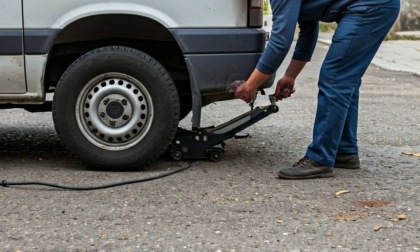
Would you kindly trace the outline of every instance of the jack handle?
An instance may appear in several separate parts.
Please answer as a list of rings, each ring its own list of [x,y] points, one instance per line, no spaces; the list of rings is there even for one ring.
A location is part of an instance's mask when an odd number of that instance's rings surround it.
[[[269,94],[269,99],[272,106],[277,106],[276,103],[276,99],[275,94],[271,94],[270,96]]]

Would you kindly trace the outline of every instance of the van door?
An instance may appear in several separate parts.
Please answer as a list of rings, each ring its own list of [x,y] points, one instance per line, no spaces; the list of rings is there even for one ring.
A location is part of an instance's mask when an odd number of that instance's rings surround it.
[[[22,9],[22,0],[2,0],[0,6],[0,18],[1,16],[0,28],[0,94],[18,94],[26,92],[25,73],[25,64],[23,54],[23,32]]]

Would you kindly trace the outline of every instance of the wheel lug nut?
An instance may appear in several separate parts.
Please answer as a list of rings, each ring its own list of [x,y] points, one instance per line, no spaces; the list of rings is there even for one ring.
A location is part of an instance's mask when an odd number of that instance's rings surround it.
[[[105,118],[106,114],[103,112],[101,112],[100,115],[100,117]]]
[[[116,121],[110,121],[110,123],[109,121],[110,125],[114,127],[116,125]]]
[[[105,106],[109,103],[110,99],[108,98],[106,98],[103,102],[103,103]]]
[[[123,120],[128,120],[130,117],[128,115],[124,115],[123,118]]]
[[[128,100],[124,99],[120,102],[124,105],[127,105],[127,101]]]

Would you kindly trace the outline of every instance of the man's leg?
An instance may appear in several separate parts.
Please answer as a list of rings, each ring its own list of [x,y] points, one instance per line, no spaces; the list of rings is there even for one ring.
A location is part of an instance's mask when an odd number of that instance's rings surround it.
[[[373,43],[373,49],[369,52],[367,52],[366,59],[367,61],[371,62],[377,51],[382,41],[387,34],[397,16],[395,10],[397,7],[399,10],[399,2],[395,1],[392,1],[383,7],[381,5],[377,11],[382,15],[376,15],[375,10],[370,14],[369,21],[371,25],[371,35],[379,40]],[[358,118],[359,94],[359,88],[357,88],[353,96],[348,112],[337,154],[345,155],[347,154],[358,154],[357,136]],[[362,7],[362,11],[368,12],[370,8],[366,7]],[[349,11],[351,16],[352,6]],[[386,13],[388,13],[391,12],[389,17]],[[347,160],[345,156],[343,160]],[[358,156],[356,161],[358,162]]]
[[[358,118],[359,96],[359,88],[357,88],[353,94],[351,102],[349,108],[344,126],[343,131],[338,150],[338,154],[357,154],[358,152],[357,138]]]
[[[357,152],[357,128],[358,98],[361,79],[387,33],[392,26],[399,12],[399,0],[393,0],[385,5],[377,6],[362,5],[357,2],[349,7],[349,11],[344,14],[333,37],[332,43],[322,66],[318,84],[319,88],[317,112],[314,126],[313,141],[308,148],[306,155],[313,162],[300,162],[294,167],[282,170],[278,174],[280,178],[306,178],[307,172],[299,168],[317,165],[317,171],[323,176],[325,175],[319,165],[324,165],[326,170],[334,166],[336,156],[340,146],[347,151],[351,150]],[[309,177],[316,177],[315,173]]]
[[[307,156],[320,163],[330,166],[334,165],[336,155],[341,145],[342,151],[357,153],[357,129],[358,107],[358,98],[361,79],[387,33],[392,26],[398,14],[398,5],[392,2],[386,5],[376,6],[362,5],[357,2],[348,10],[340,21],[332,42],[330,49],[323,64],[320,74],[318,108],[314,130],[313,143],[308,147]]]
[[[358,153],[357,135],[358,121],[359,92],[359,88],[357,88],[354,93],[351,101],[344,127],[342,135],[337,154],[335,160],[335,168],[360,169],[360,161]]]

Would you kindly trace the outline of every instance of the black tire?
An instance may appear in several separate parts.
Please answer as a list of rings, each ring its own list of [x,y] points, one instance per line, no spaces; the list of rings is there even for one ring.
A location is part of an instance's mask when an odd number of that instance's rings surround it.
[[[77,59],[66,71],[57,84],[53,104],[53,117],[56,130],[64,146],[80,159],[92,167],[110,170],[136,170],[142,168],[160,156],[168,147],[175,135],[179,121],[179,99],[175,84],[164,67],[151,57],[143,52],[125,47],[112,46],[94,50]]]

